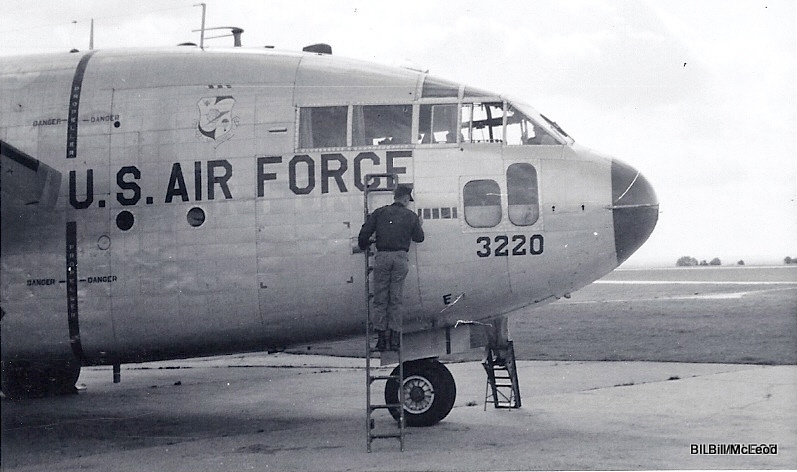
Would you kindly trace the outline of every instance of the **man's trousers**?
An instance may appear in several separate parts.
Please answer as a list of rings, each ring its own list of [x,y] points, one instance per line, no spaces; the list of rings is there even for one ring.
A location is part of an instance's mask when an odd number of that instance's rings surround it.
[[[404,251],[379,251],[375,256],[375,261],[373,273],[374,291],[372,317],[373,329],[380,331],[392,330],[399,331],[401,324],[401,310],[404,282],[409,270],[408,265],[408,253]]]

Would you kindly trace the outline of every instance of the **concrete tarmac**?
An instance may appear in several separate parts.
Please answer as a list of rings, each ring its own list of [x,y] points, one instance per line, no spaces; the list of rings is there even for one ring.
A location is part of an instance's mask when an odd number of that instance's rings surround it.
[[[455,407],[445,420],[432,428],[408,428],[404,453],[399,452],[398,440],[376,440],[372,453],[366,453],[364,360],[318,356],[248,354],[244,355],[122,366],[122,383],[113,385],[111,368],[85,368],[78,383],[87,387],[78,395],[21,402],[2,401],[2,468],[6,471],[72,470],[91,471],[123,470],[130,471],[309,470],[330,471],[389,470],[416,471],[634,469],[792,469],[797,467],[797,366],[631,362],[584,362],[518,361],[523,407],[517,410],[496,410],[485,402],[485,373],[479,363],[448,364],[459,389]],[[693,454],[692,445],[734,444],[777,445],[777,454]],[[387,416],[379,419],[380,426],[393,426]]]

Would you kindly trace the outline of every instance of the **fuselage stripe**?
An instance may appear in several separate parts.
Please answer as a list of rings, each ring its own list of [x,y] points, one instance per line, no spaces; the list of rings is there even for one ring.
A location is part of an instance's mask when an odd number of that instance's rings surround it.
[[[70,344],[73,352],[78,359],[83,359],[83,352],[80,337],[78,310],[78,286],[77,263],[77,226],[76,222],[72,221],[66,223],[66,285],[68,316],[68,323]]]
[[[77,144],[79,116],[79,107],[84,75],[89,60],[95,52],[93,50],[82,57],[77,66],[70,91],[69,96],[67,131],[67,136],[66,159],[77,158]]]

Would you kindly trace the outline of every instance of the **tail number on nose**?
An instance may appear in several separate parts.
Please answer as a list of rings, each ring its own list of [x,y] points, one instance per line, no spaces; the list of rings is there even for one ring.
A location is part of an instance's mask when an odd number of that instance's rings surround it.
[[[522,234],[514,235],[497,235],[493,237],[487,236],[480,236],[476,238],[476,242],[479,247],[475,254],[482,259],[490,256],[501,257],[515,256],[540,255],[544,252],[544,239],[543,235],[537,234],[528,237]]]

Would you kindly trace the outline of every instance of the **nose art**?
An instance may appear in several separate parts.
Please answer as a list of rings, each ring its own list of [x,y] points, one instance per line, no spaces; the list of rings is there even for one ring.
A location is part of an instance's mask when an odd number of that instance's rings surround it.
[[[612,207],[616,255],[619,265],[629,258],[648,238],[654,229],[658,219],[659,204],[654,190],[645,177],[634,168],[616,159],[612,161],[611,173],[612,187]]]

